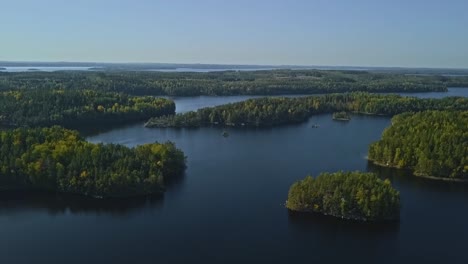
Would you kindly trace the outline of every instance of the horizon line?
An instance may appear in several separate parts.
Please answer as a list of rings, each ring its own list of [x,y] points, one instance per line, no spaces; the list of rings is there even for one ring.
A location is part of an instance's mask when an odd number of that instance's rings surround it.
[[[458,67],[448,67],[440,66],[442,67],[424,66],[384,66],[354,65],[324,65],[302,64],[266,64],[222,63],[195,63],[173,62],[127,62],[83,61],[59,61],[53,60],[49,61],[45,60],[44,61],[40,60],[31,61],[27,60],[0,60],[0,64],[0,66],[5,67],[9,67],[7,66],[1,65],[3,63],[12,63],[25,64],[29,63],[34,64],[48,63],[53,64],[65,63],[70,64],[100,64],[133,65],[149,65],[153,64],[166,65],[194,65],[207,66],[211,65],[222,66],[230,66],[253,67],[273,67],[277,68],[284,67],[292,67],[309,68],[319,67],[342,68],[376,68],[399,69],[436,69],[459,70],[468,70],[468,68]]]

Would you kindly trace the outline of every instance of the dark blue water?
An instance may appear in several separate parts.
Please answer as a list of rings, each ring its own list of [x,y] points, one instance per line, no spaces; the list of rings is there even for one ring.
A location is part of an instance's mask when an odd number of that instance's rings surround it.
[[[332,263],[468,263],[466,248],[468,244],[468,185],[432,181],[413,177],[409,173],[370,166],[365,159],[368,145],[379,138],[383,129],[390,124],[389,118],[362,116],[354,116],[350,122],[333,122],[330,114],[311,117],[308,123],[271,129],[229,129],[230,137],[224,138],[220,128],[184,129],[148,129],[139,124],[106,132],[87,138],[92,142],[119,143],[131,146],[150,142],[172,140],[188,155],[188,167],[185,177],[170,185],[165,196],[111,201],[95,201],[72,196],[16,193],[0,195],[0,263],[296,263],[301,262]],[[326,217],[289,214],[283,205],[291,183],[310,174],[340,170],[368,170],[378,172],[382,178],[390,178],[402,195],[401,223],[381,225],[365,225],[341,221]],[[198,102],[176,100],[178,109],[189,109]],[[321,128],[311,128],[312,124],[319,124]]]

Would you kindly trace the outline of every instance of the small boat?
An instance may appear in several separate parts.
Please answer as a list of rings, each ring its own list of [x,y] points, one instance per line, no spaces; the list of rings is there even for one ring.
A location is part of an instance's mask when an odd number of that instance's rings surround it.
[[[226,131],[223,131],[222,134],[223,137],[228,137],[229,135],[230,134]]]

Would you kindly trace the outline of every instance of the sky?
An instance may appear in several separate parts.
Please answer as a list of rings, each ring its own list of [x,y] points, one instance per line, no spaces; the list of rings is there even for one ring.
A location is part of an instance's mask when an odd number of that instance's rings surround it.
[[[279,65],[375,66],[468,68],[468,0],[282,0],[77,0],[0,0],[0,61],[53,61],[197,63]]]

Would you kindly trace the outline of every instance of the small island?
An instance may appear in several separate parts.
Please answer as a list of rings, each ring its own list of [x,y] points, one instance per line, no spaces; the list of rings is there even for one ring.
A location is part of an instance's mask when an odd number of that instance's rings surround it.
[[[78,194],[98,198],[124,197],[157,194],[162,193],[167,182],[174,178],[182,176],[186,167],[186,159],[183,152],[176,148],[172,142],[146,144],[131,148],[116,144],[96,144],[90,143],[80,136],[78,132],[55,126],[50,128],[36,128],[32,129],[22,128],[0,132],[0,190],[35,190],[53,192]]]
[[[468,139],[467,131],[468,117],[468,111],[426,111],[417,113],[406,113],[393,117],[391,126],[384,131],[381,140],[370,145],[368,156],[369,160],[375,164],[381,166],[412,170],[414,175],[434,179],[452,181],[468,181],[468,161],[467,157]]]
[[[351,117],[350,116],[347,112],[341,111],[343,112],[334,112],[332,116],[333,121],[334,120],[341,121],[350,121]]]
[[[316,179],[310,176],[293,184],[290,188],[285,207],[292,211],[314,213],[319,213],[344,219],[360,221],[393,221],[399,219],[400,201],[399,192],[394,189],[388,179],[382,180],[372,173],[352,172],[321,173]]]

